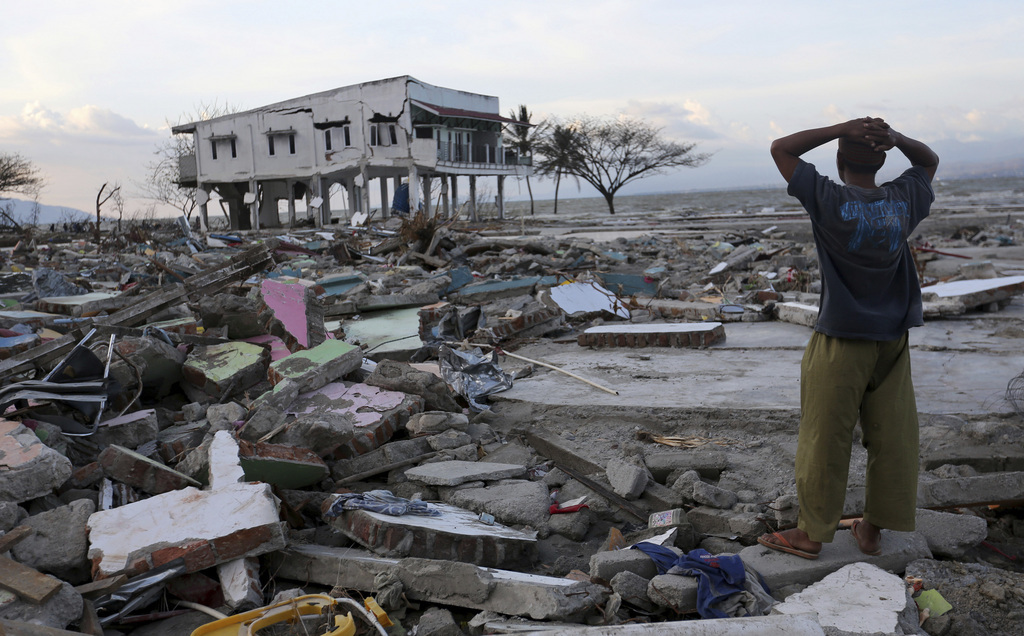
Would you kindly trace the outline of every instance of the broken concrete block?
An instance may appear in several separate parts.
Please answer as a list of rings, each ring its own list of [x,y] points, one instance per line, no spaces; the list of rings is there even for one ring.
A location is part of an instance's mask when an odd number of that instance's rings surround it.
[[[226,430],[220,430],[215,433],[209,444],[208,453],[209,460],[208,481],[211,490],[216,490],[222,487],[245,481],[246,477],[241,464],[239,442]]]
[[[432,449],[438,451],[455,449],[472,444],[472,439],[467,433],[454,430],[450,430],[443,433],[427,437],[427,441]]]
[[[426,464],[407,470],[405,474],[409,479],[436,486],[456,486],[463,483],[474,481],[492,481],[501,479],[523,477],[526,473],[526,467],[521,465],[457,461],[446,461]]]
[[[604,325],[589,328],[577,337],[579,346],[598,347],[627,347],[632,348],[655,347],[706,347],[725,340],[726,334],[721,322],[707,322],[705,323],[659,323]]]
[[[813,328],[817,322],[819,311],[818,307],[795,302],[785,302],[774,305],[777,320]]]
[[[259,560],[255,558],[236,559],[217,566],[217,571],[221,584],[225,604],[235,612],[239,612],[263,606],[263,595],[261,586]]]
[[[457,412],[461,413],[462,409],[455,400],[452,393],[442,378],[432,373],[418,370],[408,364],[389,360],[381,360],[365,383],[388,390],[417,395],[424,399],[427,410]]]
[[[242,338],[246,342],[261,345],[270,348],[271,361],[275,362],[288,356],[292,353],[288,348],[284,341],[280,337],[269,335],[254,336],[249,338]]]
[[[1024,499],[1024,472],[1008,472],[950,479],[944,479],[919,482],[917,504],[919,508],[936,508],[970,504],[975,505],[986,503]]]
[[[224,404],[218,404],[210,405],[206,411],[206,417],[212,429],[216,430],[227,429],[233,429],[236,422],[243,421],[247,414],[247,409],[239,404],[233,402],[229,402]]]
[[[414,557],[458,561],[491,567],[526,566],[536,558],[536,533],[519,531],[499,524],[488,525],[479,520],[477,514],[457,507],[443,504],[430,504],[442,514],[438,517],[412,515],[394,516],[363,510],[346,510],[339,516],[328,520],[330,525],[361,545],[383,556],[394,557]],[[330,497],[322,505],[326,511],[335,499]]]
[[[233,339],[246,339],[266,334],[266,325],[261,323],[259,315],[260,304],[258,300],[226,293],[200,297],[198,303],[199,312],[207,329],[227,326],[227,336]]]
[[[221,398],[226,391],[240,392],[265,379],[271,355],[263,347],[245,342],[230,342],[206,347],[196,347],[186,360],[182,369],[182,375],[187,382],[214,398]]]
[[[58,591],[41,605],[19,598],[12,594],[5,599],[6,593],[0,589],[0,631],[5,634],[25,634],[32,636],[47,628],[63,630],[81,618],[84,606],[82,597],[70,583],[63,582]],[[59,631],[57,636],[78,633]]]
[[[318,483],[327,477],[329,473],[326,463],[312,450],[293,446],[242,441],[238,444],[239,450],[238,457],[246,480],[265,482],[281,488],[298,489]]]
[[[450,429],[464,432],[469,429],[469,418],[466,414],[441,411],[427,411],[411,416],[405,427],[412,436],[431,435],[442,433]]]
[[[362,362],[362,350],[358,347],[339,340],[328,340],[312,348],[294,353],[270,364],[268,376],[272,384],[277,384],[286,379],[291,379],[298,383],[300,392],[313,391],[341,378],[351,372],[359,368]]]
[[[90,541],[89,557],[92,562],[94,579],[122,572],[134,575],[184,556],[188,572],[194,572],[244,556],[255,556],[283,548],[286,544],[283,525],[279,520],[277,502],[269,485],[240,483],[224,486],[213,491],[201,491],[191,487],[159,495],[117,508],[101,511],[90,516],[88,524]]]
[[[924,536],[930,549],[935,556],[959,560],[971,549],[986,540],[988,533],[988,527],[984,518],[968,514],[957,514],[921,509],[916,511],[916,532]]]
[[[701,478],[717,481],[723,470],[727,469],[729,465],[727,456],[724,452],[703,446],[685,453],[675,452],[668,453],[664,452],[653,453],[645,455],[644,462],[648,469],[656,480],[671,486],[674,482],[669,477],[673,474],[681,474],[691,470],[696,471]]]
[[[634,500],[640,497],[649,482],[649,475],[645,467],[637,463],[622,459],[614,458],[608,462],[605,471],[612,488],[616,494],[627,499]]]
[[[28,517],[22,523],[32,529],[32,533],[15,544],[11,550],[14,559],[41,572],[51,574],[75,584],[89,581],[89,570],[87,556],[86,522],[96,509],[95,503],[89,500],[77,500],[67,505]]]
[[[592,555],[590,562],[590,577],[610,581],[618,573],[628,571],[649,580],[657,575],[657,568],[652,558],[640,550],[628,549],[599,551]]]
[[[665,574],[653,576],[650,580],[647,589],[648,597],[659,607],[668,608],[676,612],[683,613],[695,612],[697,607],[697,581],[694,577]],[[638,552],[638,550],[629,550],[633,552]]]
[[[422,615],[415,628],[415,632],[417,636],[463,636],[465,634],[453,617],[449,610],[437,607],[431,607]]]
[[[626,570],[614,575],[610,581],[611,588],[621,597],[623,601],[646,612],[652,612],[657,608],[651,601],[647,592],[650,580],[631,571]]]
[[[729,536],[740,537],[751,543],[764,532],[764,525],[759,518],[759,513],[753,512],[736,512],[714,508],[707,506],[699,506],[687,511],[687,519],[698,533],[706,535]]]
[[[336,429],[333,434],[335,438],[333,446],[319,446],[313,449],[323,456],[333,452],[336,457],[348,458],[366,453],[387,442],[408,420],[411,415],[422,410],[422,399],[417,396],[391,391],[385,391],[368,384],[335,382],[314,391],[299,395],[287,409],[287,413],[300,418],[306,415],[316,414],[321,422],[327,422],[329,428]],[[274,437],[275,442],[284,441]]]
[[[126,448],[116,445],[110,445],[98,456],[98,462],[104,473],[112,479],[140,490],[148,494],[155,495],[192,486],[201,486],[198,481],[158,462]]]
[[[576,512],[553,514],[550,515],[547,523],[551,531],[574,541],[583,541],[589,531],[592,521],[592,514],[588,508],[583,508]]]
[[[145,390],[153,392],[157,398],[165,397],[182,378],[182,366],[186,358],[186,353],[154,337],[127,337],[116,340],[115,349],[141,371],[142,386]],[[136,386],[136,371],[115,356],[110,372],[121,381],[122,387]]]
[[[852,563],[814,583],[802,591],[788,597],[784,602],[773,607],[772,612],[787,615],[817,613],[820,625],[846,634],[889,634],[906,633],[899,626],[899,616],[907,606],[906,584],[901,578],[869,563]]]
[[[754,545],[743,549],[739,554],[745,564],[750,565],[764,577],[770,588],[775,589],[794,584],[809,585],[851,563],[866,562],[892,572],[904,572],[908,563],[918,559],[931,558],[927,542],[921,534],[907,533],[882,530],[881,556],[868,556],[861,552],[849,531],[838,531],[833,542],[824,545],[817,560],[796,559],[789,555],[758,545]]]
[[[28,516],[27,511],[15,503],[8,501],[0,501],[0,532],[7,532],[19,525],[22,520]]]
[[[382,311],[383,307],[364,307],[360,301],[358,308],[359,312],[374,311],[371,315],[363,314],[361,320],[352,320],[342,323],[345,341],[357,343],[366,350],[368,359],[381,362],[385,359],[407,359],[425,344],[419,335],[419,322],[418,307],[425,303],[415,303],[415,307]],[[400,299],[400,297],[384,296],[371,296],[375,306],[379,301],[375,299]],[[436,295],[432,297],[436,301]]]
[[[160,431],[158,418],[155,409],[147,409],[102,421],[91,439],[100,446],[111,445],[117,445],[125,448],[134,449],[154,439]]]
[[[738,503],[738,496],[734,492],[720,488],[714,485],[698,480],[692,484],[692,496],[693,500],[700,504],[726,510],[730,509]]]
[[[579,314],[583,315],[600,312],[605,312],[627,320],[631,317],[629,310],[617,296],[596,282],[576,282],[564,284],[553,287],[547,292],[550,296],[550,300],[556,304],[562,311],[571,316]]]
[[[522,481],[479,488],[457,490],[451,493],[448,501],[455,505],[467,508],[478,513],[488,513],[504,524],[522,524],[541,529],[549,518],[550,497],[547,488],[542,482]]]
[[[580,621],[608,596],[603,587],[591,583],[490,568],[482,568],[465,563],[414,558],[396,560],[377,557],[363,551],[310,545],[297,545],[267,556],[269,566],[278,576],[330,586],[339,585],[368,592],[376,592],[375,577],[380,574],[394,576],[403,584],[407,596],[413,600],[438,603],[450,606],[498,612],[506,615],[525,616],[539,620]]]
[[[300,348],[312,348],[326,341],[326,333],[324,325],[324,307],[320,298],[325,294],[324,290],[316,282],[290,277],[280,277],[275,279],[265,279],[261,282],[260,291],[263,302],[272,312],[274,318],[282,325],[287,336],[286,343],[294,352],[296,344]],[[281,335],[272,329],[274,335]]]
[[[7,337],[0,337],[0,359],[6,359],[19,353],[22,353],[38,345],[41,342],[39,336],[33,333],[23,335]]]
[[[0,482],[0,501],[19,503],[47,495],[69,478],[72,472],[72,465],[70,460],[42,443],[31,430],[19,423],[0,419],[0,473],[4,474]]]

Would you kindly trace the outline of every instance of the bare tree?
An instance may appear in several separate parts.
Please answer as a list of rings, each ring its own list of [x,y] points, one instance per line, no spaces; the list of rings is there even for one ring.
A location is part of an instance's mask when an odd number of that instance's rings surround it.
[[[43,186],[43,180],[34,164],[19,154],[0,153],[0,192],[14,192],[33,195]]]
[[[120,234],[122,230],[122,222],[125,209],[125,202],[119,187],[114,192],[112,199],[114,207],[118,214],[118,221],[117,226],[118,234]]]
[[[567,124],[573,132],[574,149],[572,153],[572,161],[565,173],[579,177],[594,187],[606,200],[610,214],[614,214],[614,195],[627,183],[658,174],[675,167],[697,167],[707,162],[711,155],[706,153],[694,153],[696,144],[669,141],[661,137],[661,129],[642,120],[624,117],[605,121],[582,115]]]
[[[101,220],[101,206],[111,199],[119,196],[120,189],[120,185],[115,183],[108,191],[108,183],[104,183],[99,190],[96,197],[96,216],[95,241],[99,247],[101,239],[101,232],[100,228]],[[106,190],[106,195],[103,194]]]
[[[193,134],[172,134],[159,144],[154,152],[155,160],[147,164],[147,176],[143,181],[135,183],[142,197],[177,208],[190,220],[197,206],[197,189],[193,187],[182,187],[178,158],[196,154]],[[203,121],[239,111],[239,107],[215,102],[211,104],[200,104],[192,114],[185,113],[180,116],[177,123],[166,120],[169,130],[179,124],[197,121]]]

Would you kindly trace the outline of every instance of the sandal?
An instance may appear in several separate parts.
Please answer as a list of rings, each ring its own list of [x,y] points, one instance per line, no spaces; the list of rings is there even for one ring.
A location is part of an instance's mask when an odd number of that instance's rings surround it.
[[[805,559],[814,560],[819,558],[819,554],[802,550],[793,546],[787,539],[778,532],[774,532],[769,535],[763,535],[756,540],[759,544],[770,549],[798,556]],[[776,539],[776,542],[770,541],[766,537],[772,537]]]

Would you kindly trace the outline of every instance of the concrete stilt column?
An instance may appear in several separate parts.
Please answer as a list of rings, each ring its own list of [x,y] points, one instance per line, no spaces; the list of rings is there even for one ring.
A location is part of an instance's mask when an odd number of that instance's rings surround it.
[[[504,184],[505,178],[502,174],[497,177],[497,190],[498,188],[497,200],[498,218],[503,220],[505,218],[504,211]]]
[[[249,205],[249,209],[252,221],[251,222],[251,228],[254,230],[260,230],[258,187],[258,183],[256,179],[251,179],[249,183],[249,191],[252,196],[252,201]]]
[[[420,202],[420,195],[418,171],[415,166],[410,166],[409,171],[408,184],[409,204],[410,214],[415,214],[419,208]]]
[[[356,189],[353,178],[350,178],[345,181],[345,186],[347,191],[348,199],[349,215],[350,219],[358,210],[358,201]]]
[[[423,207],[425,215],[430,216],[431,214],[432,192],[431,193],[432,185],[432,180],[430,176],[424,175],[422,178],[422,186],[424,203]]]
[[[361,210],[365,213],[369,214],[371,210],[369,188],[369,178],[367,174],[366,166],[364,165],[361,169],[362,182],[360,185],[362,205]]]
[[[458,198],[458,176],[454,174],[451,178],[451,197],[453,214],[458,212],[459,207]]]
[[[324,181],[322,177],[320,177],[322,185],[321,188],[322,194],[324,201],[321,208],[321,214],[323,221],[323,225],[329,225],[332,219],[331,196],[330,192],[331,184],[329,181]]]
[[[286,180],[286,185],[288,192],[288,228],[294,228],[296,221],[296,210],[294,192],[295,181],[291,179]]]
[[[320,206],[313,206],[317,197],[321,197],[322,187],[322,182],[319,175],[314,175],[311,181],[311,197],[309,197],[308,211],[312,212],[315,227],[322,227],[322,215],[321,213],[322,201]]]
[[[469,201],[470,215],[470,219],[475,222],[478,220],[476,189],[476,175],[469,175],[470,198]]]
[[[388,194],[388,178],[383,176],[379,178],[381,202],[381,218],[384,219],[388,218],[390,211],[390,204]]]
[[[449,185],[449,179],[447,175],[441,175],[441,189],[443,212],[443,218],[450,218]]]

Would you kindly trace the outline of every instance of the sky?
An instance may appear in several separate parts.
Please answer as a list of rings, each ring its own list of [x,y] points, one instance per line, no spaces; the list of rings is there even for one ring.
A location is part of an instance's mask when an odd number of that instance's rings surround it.
[[[433,85],[498,96],[504,113],[525,103],[538,121],[550,116],[640,117],[660,127],[667,138],[698,143],[697,151],[714,153],[708,165],[636,182],[622,194],[783,185],[767,153],[772,138],[867,115],[884,117],[896,130],[933,145],[946,163],[1024,155],[1024,104],[1024,4],[1016,0],[963,3],[944,0],[887,2],[755,1],[696,2],[677,0],[496,2],[464,1],[406,2],[211,0],[94,0],[49,0],[42,2],[4,2],[0,16],[0,153],[19,153],[34,162],[46,179],[40,202],[91,211],[101,184],[119,183],[126,198],[126,217],[151,205],[139,194],[157,145],[170,136],[168,122],[191,121],[205,104],[246,109],[347,85],[408,74]],[[834,172],[834,146],[810,152],[807,159]],[[534,181],[534,195],[550,198],[554,184]],[[561,196],[596,196],[585,183],[579,192],[563,187]],[[525,188],[514,184],[505,189],[510,198],[526,197]],[[891,160],[888,170],[906,166]]]

